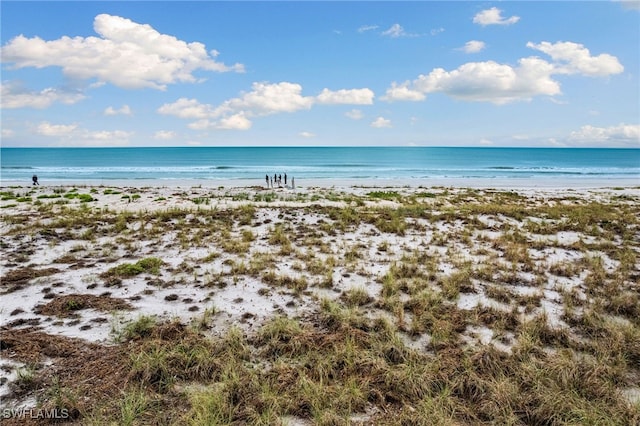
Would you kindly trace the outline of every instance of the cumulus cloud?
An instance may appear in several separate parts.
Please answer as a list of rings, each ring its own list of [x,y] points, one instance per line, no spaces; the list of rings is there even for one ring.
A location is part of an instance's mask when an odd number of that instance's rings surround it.
[[[496,7],[492,7],[492,8],[482,11],[476,14],[473,19],[474,23],[484,26],[491,25],[511,25],[517,23],[521,18],[517,16],[512,16],[508,18],[502,17],[502,11]]]
[[[45,121],[38,124],[35,131],[39,135],[58,138],[62,143],[70,142],[76,145],[80,144],[89,145],[99,145],[103,146],[114,145],[121,145],[128,144],[129,139],[134,133],[120,130],[106,131],[107,130],[98,131],[91,131],[87,129],[81,128],[76,124],[55,124]]]
[[[249,116],[262,116],[285,112],[293,112],[311,108],[314,102],[314,97],[302,96],[302,86],[296,83],[284,82],[276,83],[272,84],[264,82],[256,82],[252,84],[252,90],[243,94],[239,97],[228,100],[215,109],[211,115],[213,118],[229,114],[233,114],[241,112]]]
[[[11,129],[10,129],[3,127],[0,132],[2,138],[12,138],[15,134],[15,132]]]
[[[247,130],[252,126],[252,122],[246,117],[245,113],[241,112],[237,114],[222,118],[213,126],[218,129],[231,130]]]
[[[455,98],[473,101],[485,101],[502,104],[518,100],[527,100],[537,95],[556,95],[560,93],[560,85],[549,77],[553,66],[545,61],[535,58],[525,58],[520,60],[517,67],[497,63],[493,61],[467,63],[452,71],[448,72],[441,68],[435,69],[429,74],[419,76],[413,85],[415,89],[423,93],[443,92]]]
[[[229,99],[217,107],[207,104],[203,104],[195,99],[180,98],[176,102],[162,105],[158,110],[159,114],[172,115],[186,119],[196,119],[199,120],[188,125],[191,129],[201,130],[209,128],[245,130],[251,127],[251,117],[268,115],[285,112],[294,112],[299,110],[311,108],[315,98],[302,96],[302,87],[298,84],[284,82],[272,84],[261,82],[252,84],[252,91],[244,93],[240,97]]]
[[[419,75],[417,79],[401,83],[393,82],[382,99],[389,101],[403,100],[408,101],[417,101],[425,99],[427,94],[441,92],[457,99],[472,101],[491,102],[495,104],[505,104],[510,102],[531,100],[535,96],[553,96],[561,93],[560,83],[552,78],[558,74],[580,74],[588,76],[603,76],[620,73],[624,69],[615,57],[607,54],[592,56],[587,48],[579,44],[567,42],[560,42],[553,44],[545,42],[538,44],[528,43],[527,46],[548,54],[553,59],[553,63],[534,56],[520,59],[516,66],[489,61],[465,63],[456,69],[449,71],[442,68],[435,68],[427,75]]]
[[[299,135],[300,136],[304,138],[312,138],[316,136],[315,134],[310,132],[304,131],[302,132],[300,132]]]
[[[203,104],[195,99],[180,98],[176,102],[162,105],[158,110],[159,114],[171,115],[186,119],[193,119],[198,120],[187,125],[192,129],[203,130],[208,128],[245,130],[251,128],[251,118],[281,113],[290,113],[302,110],[308,110],[315,104],[347,104],[360,105],[373,103],[374,92],[369,89],[344,89],[333,91],[325,88],[318,96],[303,96],[302,91],[302,86],[295,83],[285,82],[275,83],[257,82],[252,84],[252,90],[234,98],[225,101],[217,107],[207,104]]]
[[[158,110],[159,113],[165,115],[171,115],[186,119],[203,119],[212,115],[212,109],[210,105],[201,104],[195,99],[181,98],[172,103],[162,105]]]
[[[358,89],[344,89],[336,91],[332,91],[326,88],[315,98],[318,104],[342,104],[365,105],[373,104],[374,92],[368,88]]]
[[[33,108],[38,109],[42,109],[50,107],[53,103],[72,104],[77,103],[85,98],[84,94],[77,92],[73,92],[52,88],[47,88],[39,92],[29,91],[24,89],[17,84],[5,83],[1,85],[0,107],[4,109]]]
[[[426,75],[421,75],[414,81],[392,86],[384,97],[388,100],[423,100],[428,93],[442,92],[457,99],[472,101],[483,101],[502,104],[518,100],[525,100],[537,95],[555,95],[560,93],[560,85],[549,77],[553,66],[542,60],[533,58],[520,59],[518,67],[496,63],[492,61],[467,63],[452,71],[447,71],[438,67]]]
[[[351,110],[346,112],[345,115],[347,117],[353,120],[359,120],[365,117],[362,111],[358,109],[353,109]]]
[[[105,115],[109,116],[120,115],[132,115],[132,112],[129,106],[125,104],[120,109],[116,109],[112,107],[111,106],[105,109],[104,114]]]
[[[426,99],[426,94],[418,90],[410,88],[411,82],[405,82],[401,84],[393,82],[390,88],[386,90],[386,94],[380,99],[388,101],[421,101]]]
[[[216,124],[216,123],[211,120],[207,119],[202,119],[188,124],[188,128],[195,130],[204,130],[208,128],[215,128]]]
[[[173,139],[177,137],[177,133],[173,131],[160,130],[155,132],[153,138],[159,140],[169,140]]]
[[[96,79],[102,83],[107,82],[126,89],[150,88],[165,90],[168,84],[180,82],[196,82],[193,72],[200,70],[220,72],[232,71],[243,72],[245,68],[240,64],[228,66],[213,59],[219,54],[215,50],[208,52],[204,44],[197,42],[188,43],[173,36],[162,34],[147,24],[139,24],[123,17],[101,14],[94,19],[94,30],[100,37],[72,37],[64,36],[55,40],[47,41],[38,37],[28,38],[22,35],[15,37],[1,48],[2,62],[13,64],[14,69],[30,67],[41,68],[53,66],[61,67],[65,76],[81,80]]]
[[[561,74],[580,74],[588,76],[604,76],[621,73],[624,69],[616,57],[605,53],[597,56],[592,56],[589,50],[581,44],[570,42],[559,42],[555,43],[543,42],[536,44],[528,41],[527,47],[540,51],[550,56],[556,63],[556,67],[555,72]]]
[[[570,132],[569,141],[584,144],[618,144],[625,145],[640,146],[640,125],[634,124],[626,124],[622,123],[616,126],[604,127],[597,127],[590,125],[582,126],[579,131]]]
[[[370,126],[376,128],[391,128],[392,126],[391,121],[381,116],[379,116],[372,122],[371,122]]]
[[[475,40],[471,40],[466,43],[465,44],[460,50],[462,50],[466,53],[477,53],[485,49],[486,46],[484,42]]]
[[[52,136],[56,137],[67,136],[71,135],[77,128],[78,126],[75,124],[68,125],[52,124],[48,122],[41,122],[37,127],[36,132],[41,135],[46,136]]]

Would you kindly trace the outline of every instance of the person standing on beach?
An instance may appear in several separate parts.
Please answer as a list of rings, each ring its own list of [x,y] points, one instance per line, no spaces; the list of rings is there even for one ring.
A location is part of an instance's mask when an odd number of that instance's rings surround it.
[[[292,190],[293,189],[295,189],[295,180],[292,176],[291,181]]]
[[[284,183],[286,187],[287,184],[287,175],[285,172],[284,177]]]
[[[267,188],[269,188],[269,176],[267,175],[265,175],[265,177]]]
[[[38,178],[37,175],[34,174],[32,177],[32,181],[34,186],[37,185],[39,186]]]

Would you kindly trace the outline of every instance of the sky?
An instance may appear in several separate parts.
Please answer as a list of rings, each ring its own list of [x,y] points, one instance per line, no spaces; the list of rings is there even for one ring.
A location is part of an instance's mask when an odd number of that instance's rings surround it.
[[[623,147],[640,148],[640,1],[447,1],[378,2],[242,1],[40,2],[1,1],[1,143],[2,147],[191,146],[442,146]]]

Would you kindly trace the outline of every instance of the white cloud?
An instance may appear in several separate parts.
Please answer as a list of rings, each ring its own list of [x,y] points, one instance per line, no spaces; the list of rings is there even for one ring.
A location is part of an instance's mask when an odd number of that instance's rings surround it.
[[[376,128],[391,128],[392,126],[391,121],[381,116],[379,116],[372,122],[371,122],[370,126]]]
[[[1,85],[0,107],[4,109],[31,108],[40,109],[46,108],[57,102],[64,104],[73,104],[86,98],[82,93],[72,92],[51,88],[47,88],[39,92],[26,91],[16,84],[5,83]]]
[[[379,26],[377,25],[365,25],[360,27],[359,27],[357,31],[360,33],[362,33],[375,30],[379,28]]]
[[[257,82],[252,84],[252,91],[244,93],[239,97],[230,99],[215,107],[208,104],[203,104],[195,99],[180,98],[176,102],[162,105],[158,110],[159,114],[172,115],[185,119],[197,119],[187,126],[195,130],[214,129],[228,129],[245,130],[251,128],[251,118],[281,113],[290,113],[302,110],[308,110],[315,104],[349,104],[360,105],[373,103],[374,92],[369,89],[344,89],[336,91],[325,89],[316,97],[302,95],[302,86],[295,83],[285,82],[275,83]]]
[[[177,133],[173,131],[161,130],[155,132],[153,137],[154,139],[163,140],[169,140],[173,139],[177,137]]]
[[[216,123],[208,119],[202,119],[188,124],[188,128],[195,130],[205,130],[209,128],[214,128],[216,127]]]
[[[102,146],[113,145],[124,145],[129,143],[129,139],[134,133],[120,130],[107,131],[105,130],[99,131],[92,131],[78,127],[76,124],[67,125],[61,124],[52,124],[46,121],[40,123],[35,130],[37,134],[48,137],[57,137],[62,143],[70,142],[75,145],[98,145]]]
[[[626,124],[622,123],[616,126],[606,127],[597,127],[589,125],[582,126],[578,131],[570,132],[569,141],[584,144],[591,144],[595,143],[608,144],[616,144],[640,146],[640,125],[634,124]]]
[[[388,29],[382,32],[381,35],[386,36],[393,38],[406,37],[416,37],[419,35],[411,33],[407,33],[404,29],[400,24],[396,23],[397,24],[394,24]]]
[[[252,122],[242,113],[235,114],[228,117],[222,117],[219,121],[213,126],[218,129],[233,130],[247,130],[252,126]]]
[[[245,68],[240,64],[229,66],[214,60],[217,55],[216,51],[208,53],[204,44],[197,42],[188,43],[169,35],[161,34],[149,25],[137,23],[125,18],[100,13],[94,20],[94,29],[100,37],[72,37],[64,36],[55,40],[47,41],[38,37],[28,38],[21,35],[14,38],[1,48],[2,62],[12,63],[14,68],[36,67],[41,68],[53,66],[61,67],[65,76],[81,80],[94,79],[128,89],[151,88],[164,90],[168,84],[180,82],[196,82],[193,72],[199,69],[220,72],[230,71],[243,72]]]
[[[624,69],[616,57],[605,53],[597,56],[592,56],[589,50],[581,44],[570,42],[560,42],[554,43],[544,42],[537,44],[528,41],[527,47],[540,51],[548,55],[557,63],[555,73],[570,74],[580,74],[588,76],[604,76],[621,73]]]
[[[332,91],[326,88],[315,98],[318,104],[342,104],[365,105],[373,104],[374,92],[368,88],[358,89],[343,89],[336,91]]]
[[[314,102],[314,98],[301,96],[302,86],[295,83],[283,82],[271,84],[264,82],[256,82],[252,84],[252,91],[244,94],[240,97],[225,101],[221,106],[217,108],[215,114],[220,115],[230,111],[244,111],[252,115],[268,115],[283,112],[293,112],[311,108]]]
[[[185,119],[203,119],[212,115],[213,111],[210,105],[202,104],[195,99],[180,98],[175,102],[162,105],[158,110],[160,114],[177,116],[177,117]]]
[[[119,109],[115,109],[111,106],[105,109],[104,114],[105,115],[109,116],[118,115],[132,115],[132,111],[128,105],[124,105]]]
[[[423,93],[443,92],[455,98],[473,101],[485,101],[502,104],[519,100],[528,100],[537,95],[555,95],[560,93],[560,85],[549,77],[554,66],[538,58],[525,58],[520,60],[517,68],[491,61],[466,63],[450,73],[440,68],[434,70],[427,76],[421,75],[414,83],[415,88]]]
[[[300,136],[304,138],[312,138],[316,136],[315,134],[310,132],[304,131],[302,132],[300,132],[299,135]]]
[[[37,133],[44,136],[62,137],[71,135],[77,128],[78,126],[75,124],[68,125],[52,124],[48,122],[41,122],[38,126],[36,130]]]
[[[437,35],[445,31],[445,29],[441,27],[440,28],[436,28],[431,30],[430,33],[433,36]]]
[[[271,84],[261,82],[252,84],[253,90],[238,97],[227,100],[217,107],[207,104],[202,104],[195,99],[180,98],[175,103],[165,104],[158,109],[159,114],[172,115],[185,119],[199,119],[188,126],[196,130],[203,130],[208,128],[245,130],[250,128],[252,124],[249,118],[257,116],[263,116],[285,112],[294,112],[299,110],[311,108],[314,102],[314,97],[305,97],[301,95],[302,87],[297,84],[285,82]]]
[[[382,35],[387,36],[394,38],[396,38],[404,35],[406,33],[405,32],[402,26],[397,23],[393,25],[388,29],[382,32]]]
[[[441,92],[457,99],[472,101],[491,102],[495,104],[505,104],[510,102],[531,100],[534,96],[553,96],[561,94],[560,83],[552,78],[557,74],[573,74],[578,73],[590,76],[603,76],[621,72],[623,68],[615,57],[607,54],[592,57],[589,51],[580,44],[563,42],[553,44],[544,42],[537,45],[528,42],[527,46],[548,53],[554,60],[553,64],[535,56],[520,59],[516,66],[491,61],[466,63],[454,70],[448,71],[441,68],[433,69],[428,75],[419,75],[417,79],[400,83],[393,82],[382,99],[387,101],[404,100],[417,101],[425,99],[427,94]]]
[[[553,68],[551,64],[536,58],[525,58],[520,60],[517,67],[497,63],[492,61],[467,63],[452,71],[447,71],[441,68],[436,68],[427,75],[421,75],[412,82],[406,82],[400,85],[395,84],[387,91],[386,100],[421,100],[419,94],[423,96],[428,93],[442,92],[455,98],[470,101],[484,101],[499,104],[503,104],[519,100],[527,100],[538,95],[555,95],[560,93],[560,85],[549,77]]]
[[[473,19],[474,23],[484,26],[491,25],[509,25],[517,23],[521,18],[517,16],[512,16],[508,18],[505,18],[501,16],[502,11],[496,7],[492,7],[492,8],[482,11],[476,14]]]
[[[476,40],[472,40],[465,43],[465,45],[459,50],[463,50],[466,53],[477,53],[485,49],[486,46],[484,42]]]
[[[392,86],[387,90],[385,95],[380,99],[388,101],[421,101],[427,98],[424,92],[409,88],[411,82],[406,82],[401,84],[395,83],[397,82],[392,82]]]
[[[353,109],[351,110],[346,112],[345,115],[347,117],[353,120],[360,120],[365,117],[362,111],[358,109]]]

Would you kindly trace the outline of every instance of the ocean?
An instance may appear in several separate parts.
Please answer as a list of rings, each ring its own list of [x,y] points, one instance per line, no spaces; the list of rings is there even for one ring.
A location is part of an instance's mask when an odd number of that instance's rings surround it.
[[[1,182],[30,182],[32,175],[37,174],[41,182],[54,181],[77,183],[90,181],[107,184],[114,180],[192,181],[196,184],[206,181],[212,184],[222,181],[256,179],[256,184],[261,184],[266,174],[287,174],[299,182],[303,179],[326,180],[402,180],[438,178],[480,179],[586,179],[611,180],[614,185],[616,179],[637,180],[640,186],[640,149],[546,148],[389,147],[149,147],[145,148],[0,148]]]

